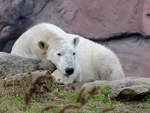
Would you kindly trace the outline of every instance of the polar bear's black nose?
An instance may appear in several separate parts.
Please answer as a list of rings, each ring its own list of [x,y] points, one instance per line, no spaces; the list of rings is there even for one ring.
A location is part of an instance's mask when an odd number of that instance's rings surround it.
[[[74,70],[73,68],[67,68],[66,67],[65,72],[69,75],[73,74]]]

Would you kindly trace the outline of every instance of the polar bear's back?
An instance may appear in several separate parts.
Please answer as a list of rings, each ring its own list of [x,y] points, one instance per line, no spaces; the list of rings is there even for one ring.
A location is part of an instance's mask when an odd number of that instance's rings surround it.
[[[42,23],[37,25],[36,25],[31,28],[25,32],[19,37],[17,41],[16,40],[17,45],[20,45],[17,43],[22,43],[20,42],[27,43],[25,42],[29,43],[30,40],[30,42],[37,41],[43,39],[45,41],[52,37],[58,35],[56,36],[61,37],[65,36],[65,32],[58,27],[54,25],[46,23]]]
[[[18,56],[31,57],[37,57],[37,54],[39,54],[34,52],[38,52],[42,51],[38,48],[38,42],[42,40],[43,41],[47,42],[52,38],[57,36],[59,38],[65,37],[65,32],[63,30],[56,26],[51,24],[46,23],[43,23],[36,25],[31,28],[22,34],[15,43],[13,47],[12,48],[11,54],[18,55]]]
[[[79,37],[80,39],[79,43],[77,47],[77,59],[81,69],[81,73],[82,77],[81,79],[85,81],[94,79],[95,80],[114,80],[124,78],[124,74],[122,68],[122,67],[118,58],[115,53],[108,48],[100,44],[95,43],[89,40],[84,38],[77,35],[74,35],[70,34],[70,36],[75,37]]]

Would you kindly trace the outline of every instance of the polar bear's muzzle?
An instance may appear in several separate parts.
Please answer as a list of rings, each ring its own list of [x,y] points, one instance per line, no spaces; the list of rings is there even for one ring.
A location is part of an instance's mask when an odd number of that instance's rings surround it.
[[[67,78],[68,77],[72,74],[74,73],[74,68],[66,68],[65,70]]]

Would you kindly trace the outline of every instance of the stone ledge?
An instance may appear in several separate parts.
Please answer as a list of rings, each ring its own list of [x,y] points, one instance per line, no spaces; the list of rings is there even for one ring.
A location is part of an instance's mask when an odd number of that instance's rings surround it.
[[[12,55],[7,53],[0,52],[0,73],[1,77],[11,76],[19,73],[31,72],[39,70],[50,70],[48,71],[52,72],[56,69],[54,65],[52,63],[45,60],[37,59],[25,58],[17,56]]]
[[[122,80],[106,81],[96,81],[83,84],[82,89],[84,88],[88,89],[87,88],[95,86],[99,87],[108,86],[110,89],[111,87],[111,94],[110,92],[109,96],[111,99],[128,100],[135,100],[142,99],[148,94],[150,94],[150,78],[127,78]]]

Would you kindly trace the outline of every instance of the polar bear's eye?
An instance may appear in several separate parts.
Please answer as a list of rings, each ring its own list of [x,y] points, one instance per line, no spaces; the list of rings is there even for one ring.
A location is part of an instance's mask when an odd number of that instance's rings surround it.
[[[62,56],[62,54],[61,53],[57,53],[58,56]]]
[[[74,53],[73,51],[73,55],[76,55],[75,51]]]

